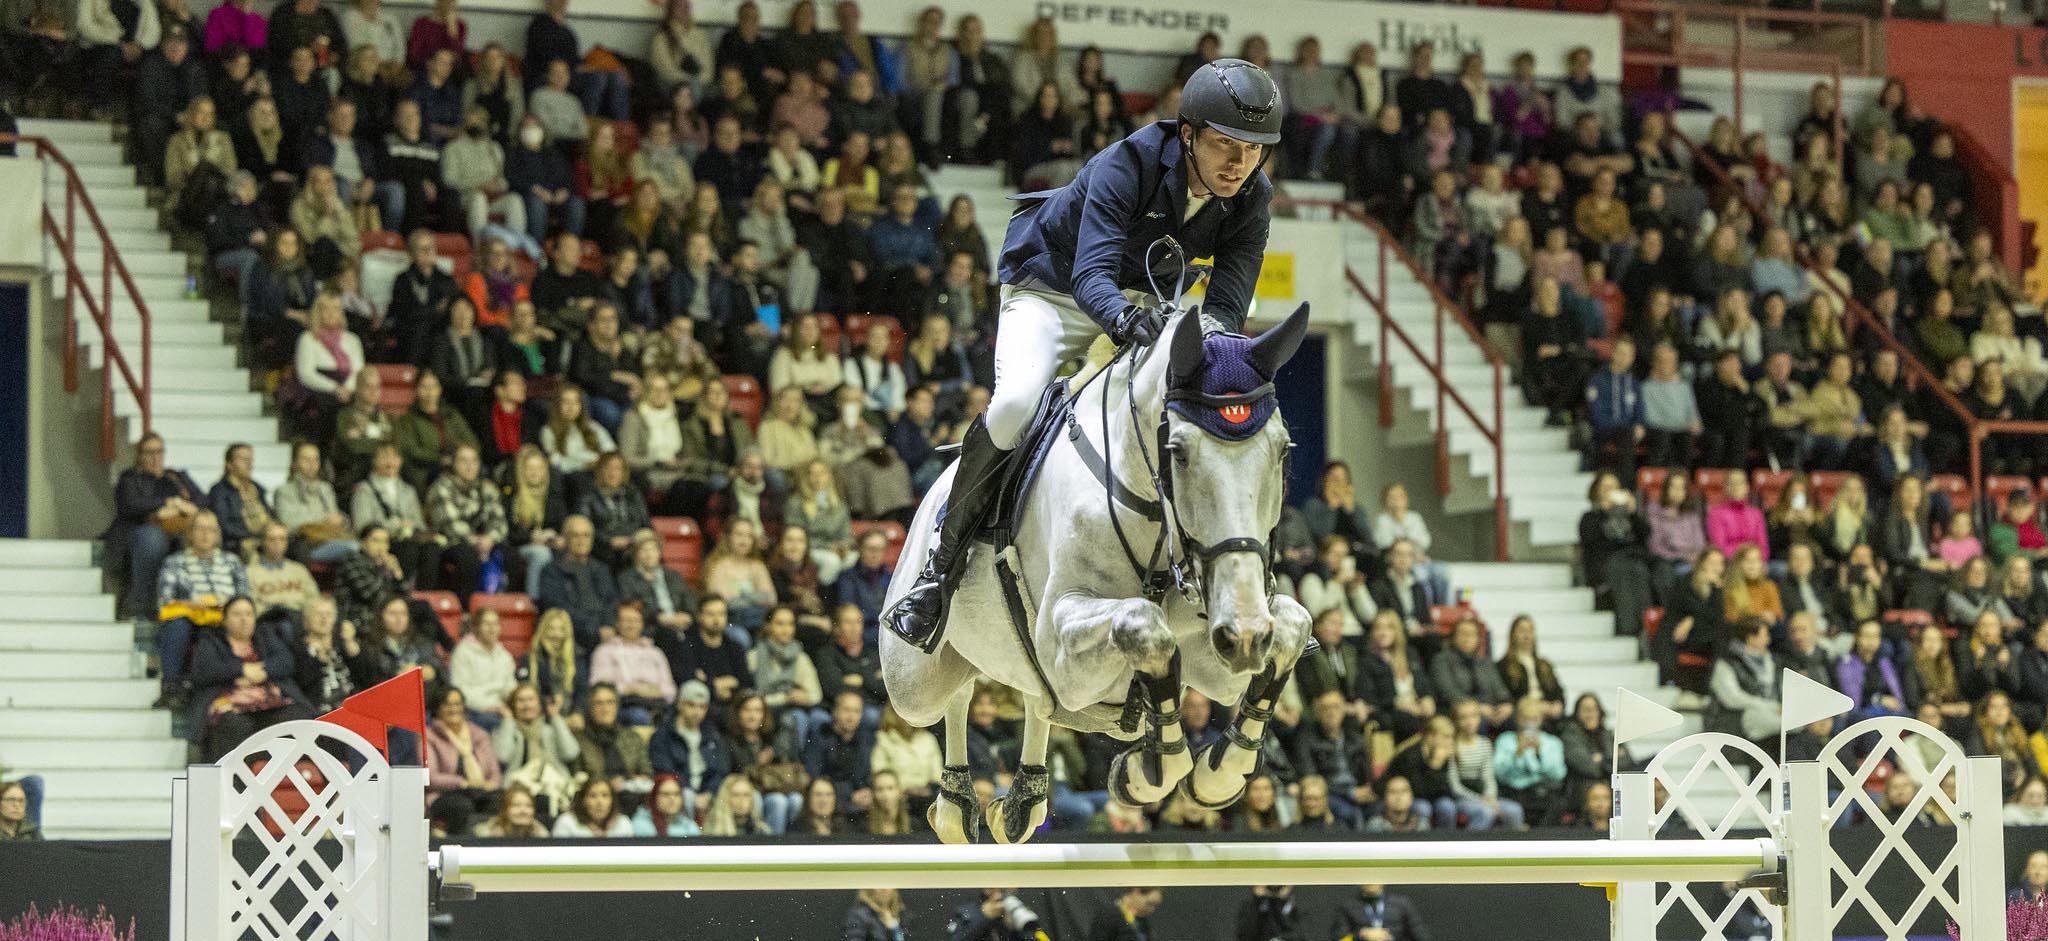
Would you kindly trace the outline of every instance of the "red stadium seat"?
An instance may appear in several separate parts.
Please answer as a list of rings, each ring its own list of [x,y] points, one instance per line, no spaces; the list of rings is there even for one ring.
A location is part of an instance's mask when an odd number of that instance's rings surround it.
[[[459,599],[454,593],[446,591],[414,591],[411,596],[414,600],[425,602],[431,607],[441,624],[444,633],[448,638],[450,647],[460,641],[463,631],[464,612]]]
[[[703,535],[695,521],[687,517],[655,517],[649,523],[661,540],[663,565],[676,569],[689,583],[697,583],[703,555]]]
[[[893,316],[853,314],[846,317],[844,331],[850,345],[856,347],[863,345],[867,328],[873,323],[880,323],[888,327],[890,334],[890,360],[901,363],[907,339],[899,320]]]
[[[1888,635],[1904,635],[1910,641],[1916,641],[1921,630],[1934,626],[1935,622],[1934,616],[1928,611],[1916,609],[1896,609],[1884,611],[1879,619]]]
[[[893,569],[902,553],[907,534],[901,525],[892,521],[852,521],[851,527],[857,541],[869,531],[881,531],[888,540],[887,562]]]
[[[611,121],[615,134],[615,144],[621,154],[629,156],[638,150],[640,139],[640,129],[634,122],[627,120]]]
[[[435,244],[437,253],[441,256],[448,257],[460,256],[466,258],[473,253],[473,248],[468,237],[457,233],[440,233],[435,235]]]
[[[418,369],[414,366],[402,364],[378,364],[373,367],[380,372],[379,407],[393,415],[401,415],[409,409],[414,400]]]
[[[492,610],[498,612],[501,628],[501,644],[516,658],[524,657],[532,641],[538,612],[530,599],[524,593],[507,593],[493,594],[477,593],[470,596],[470,607],[473,612]]]
[[[1787,470],[1772,470],[1759,468],[1750,474],[1752,489],[1755,494],[1754,502],[1762,509],[1767,511],[1773,508],[1783,491],[1789,484],[1795,472]]]
[[[1646,504],[1659,498],[1666,478],[1669,472],[1665,467],[1641,467],[1637,470],[1636,481],[1636,488],[1639,494],[1639,501]]]
[[[1812,503],[1817,509],[1831,506],[1834,497],[1850,474],[1840,471],[1813,471],[1810,476]]]
[[[2015,475],[2000,475],[1985,478],[1986,495],[1997,514],[2003,516],[2008,498],[2014,491],[2031,489],[2033,483],[2027,477]]]
[[[731,408],[741,416],[752,427],[758,427],[764,407],[764,395],[757,381],[751,375],[735,374],[722,377],[730,398]]]
[[[851,351],[843,344],[844,332],[837,317],[829,313],[818,312],[813,314],[821,334],[821,338],[827,349],[844,356]]]
[[[1459,622],[1469,617],[1479,621],[1483,634],[1485,630],[1485,624],[1474,609],[1467,605],[1433,605],[1431,609],[1433,622],[1439,634],[1448,636]]]
[[[1952,511],[1967,511],[1973,507],[1976,495],[1971,491],[1968,480],[1960,474],[1936,474],[1929,479],[1927,488],[1930,497],[1936,493],[1947,494]]]
[[[1653,641],[1657,636],[1665,615],[1665,609],[1658,607],[1644,609],[1643,613],[1642,632],[1645,639]]]
[[[362,251],[367,252],[382,249],[388,249],[402,252],[406,251],[405,238],[397,232],[379,230],[361,233],[360,246]]]
[[[1695,472],[1694,479],[1695,488],[1701,491],[1703,500],[1710,505],[1721,500],[1724,495],[1728,470],[1716,468],[1700,468]]]

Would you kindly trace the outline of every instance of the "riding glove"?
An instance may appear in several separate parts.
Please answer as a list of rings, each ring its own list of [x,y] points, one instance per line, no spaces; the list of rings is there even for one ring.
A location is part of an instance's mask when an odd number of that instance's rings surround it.
[[[1110,326],[1108,332],[1112,340],[1119,345],[1135,344],[1149,346],[1157,340],[1163,328],[1163,319],[1155,309],[1137,305],[1126,307]]]

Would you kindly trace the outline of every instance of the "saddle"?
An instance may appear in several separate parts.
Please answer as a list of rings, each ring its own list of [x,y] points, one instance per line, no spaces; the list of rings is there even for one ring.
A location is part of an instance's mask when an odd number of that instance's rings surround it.
[[[980,531],[981,538],[1000,550],[1012,544],[1017,521],[1022,519],[1031,490],[1049,452],[1059,436],[1057,431],[1070,423],[1076,399],[1070,392],[1070,381],[1063,377],[1047,387],[1034,414],[1034,418],[1019,441],[1016,453],[1000,480],[998,491]]]

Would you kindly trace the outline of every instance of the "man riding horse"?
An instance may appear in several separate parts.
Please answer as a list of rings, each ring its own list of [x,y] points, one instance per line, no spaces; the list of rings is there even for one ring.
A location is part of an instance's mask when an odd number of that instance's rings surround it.
[[[997,273],[1002,283],[995,352],[995,385],[986,411],[966,433],[936,542],[914,586],[883,615],[890,628],[914,645],[929,649],[945,622],[967,548],[984,521],[1010,458],[1062,365],[1084,353],[1097,335],[1107,334],[1116,344],[1150,346],[1165,325],[1159,305],[1176,299],[1143,294],[1160,275],[1179,280],[1179,268],[1153,270],[1152,245],[1168,236],[1193,257],[1213,257],[1213,272],[1202,309],[1203,317],[1230,334],[1241,330],[1262,263],[1269,227],[1272,184],[1259,168],[1278,141],[1284,112],[1276,83],[1262,68],[1241,59],[1218,59],[1198,69],[1185,85],[1178,119],[1153,123],[1092,157],[1070,184],[1058,190],[1023,195],[1009,226]],[[1189,285],[1174,283],[1175,297]]]

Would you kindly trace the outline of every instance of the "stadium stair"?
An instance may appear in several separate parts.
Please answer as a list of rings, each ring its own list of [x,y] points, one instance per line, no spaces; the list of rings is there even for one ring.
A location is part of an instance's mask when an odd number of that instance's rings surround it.
[[[144,677],[131,623],[115,618],[114,598],[104,591],[90,541],[0,540],[0,589],[9,601],[0,618],[0,759],[10,775],[41,774],[47,791],[42,813],[42,826],[49,837],[75,839],[162,838],[170,833],[170,781],[187,761],[187,743],[172,736],[170,712],[151,708],[158,685]]]
[[[222,325],[212,319],[208,301],[188,295],[188,278],[199,263],[174,247],[133,168],[125,163],[113,124],[83,121],[23,120],[21,134],[46,137],[73,164],[151,315],[153,428],[166,438],[168,466],[190,472],[204,486],[218,478],[227,444],[246,441],[255,447],[256,479],[269,488],[284,482],[289,458],[275,419],[269,416]],[[141,324],[133,303],[115,280],[114,336],[121,350],[138,350],[141,342]],[[76,304],[73,312],[87,364],[96,369],[104,365],[103,340],[85,304]],[[79,210],[79,265],[89,283],[99,278],[102,263],[99,242]],[[129,442],[140,438],[139,406],[116,380],[116,415],[124,419]],[[65,196],[63,175],[51,172],[46,181],[49,203],[62,216]],[[61,304],[66,285],[55,272],[51,278],[53,301]]]

